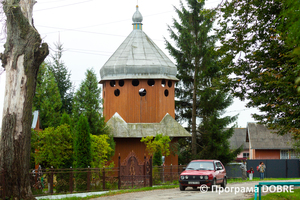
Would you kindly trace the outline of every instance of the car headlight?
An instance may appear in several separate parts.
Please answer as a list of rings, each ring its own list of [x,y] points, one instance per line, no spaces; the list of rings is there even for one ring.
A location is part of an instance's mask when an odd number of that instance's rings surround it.
[[[208,176],[204,176],[205,180],[208,180]]]
[[[203,176],[201,174],[200,179],[203,179]]]
[[[184,176],[181,176],[181,180],[184,180]]]
[[[185,178],[188,179],[188,176],[186,174]]]

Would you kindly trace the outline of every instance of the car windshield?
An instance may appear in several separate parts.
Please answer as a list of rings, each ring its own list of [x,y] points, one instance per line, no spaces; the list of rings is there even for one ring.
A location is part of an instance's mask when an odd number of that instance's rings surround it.
[[[193,162],[189,163],[186,169],[187,170],[214,170],[214,167],[213,162],[209,162],[197,161],[198,162]]]

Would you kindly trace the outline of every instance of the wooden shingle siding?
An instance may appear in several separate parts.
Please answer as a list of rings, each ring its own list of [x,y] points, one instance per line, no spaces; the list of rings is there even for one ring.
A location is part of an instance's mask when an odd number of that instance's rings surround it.
[[[161,79],[156,79],[154,86],[149,86],[147,82],[149,79],[139,79],[139,86],[132,86],[132,79],[128,80],[124,80],[124,85],[121,87],[119,84],[119,80],[115,80],[116,84],[113,88],[110,84],[110,81],[105,81],[103,89],[104,107],[104,115],[107,122],[116,112],[128,123],[159,123],[168,112],[175,119],[175,100],[174,87],[175,81],[171,81],[173,86],[169,87],[167,83],[170,80],[166,80],[166,85],[162,88]],[[143,88],[146,90],[146,96],[139,96],[139,90]],[[114,92],[118,89],[120,91],[120,95],[116,96]],[[168,96],[165,96],[165,90],[168,90]]]

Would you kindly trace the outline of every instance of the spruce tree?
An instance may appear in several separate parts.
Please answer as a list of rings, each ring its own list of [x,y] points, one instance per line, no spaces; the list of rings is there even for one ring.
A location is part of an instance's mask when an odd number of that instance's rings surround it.
[[[71,126],[71,119],[69,115],[65,112],[64,112],[61,118],[60,125],[66,124],[70,126]]]
[[[39,110],[40,112],[40,116],[42,128],[44,129],[48,127],[55,127],[59,126],[60,123],[61,113],[60,114],[62,104],[60,94],[53,74],[51,70],[49,70],[49,66],[45,63],[43,63],[40,67],[40,68],[37,79],[37,85],[35,95],[33,101],[33,109],[35,110]]]
[[[202,92],[201,100],[202,99],[200,104],[202,109],[203,117],[202,121],[198,128],[200,134],[197,136],[198,152],[197,157],[203,159],[216,159],[221,160],[222,164],[226,164],[234,160],[238,154],[242,151],[242,145],[237,149],[230,149],[229,137],[230,139],[234,133],[234,125],[230,128],[225,128],[230,124],[236,121],[237,116],[230,116],[220,117],[225,111],[226,108],[232,104],[232,97],[223,91],[217,90],[212,88],[208,88]]]
[[[76,92],[74,96],[73,109],[73,113],[72,115],[75,122],[77,122],[81,114],[84,114],[87,118],[89,125],[91,134],[96,135],[106,134],[108,131],[101,113],[102,113],[101,102],[102,104],[101,93],[101,88],[100,88],[97,80],[96,75],[93,69],[89,69],[85,74],[86,76],[84,80],[80,85],[80,88]]]
[[[55,48],[56,50],[54,54],[55,55],[51,55],[52,63],[51,60],[48,64],[50,69],[54,75],[59,91],[61,97],[62,105],[61,109],[61,113],[66,112],[69,114],[73,113],[72,112],[72,104],[74,89],[71,81],[70,80],[70,76],[71,76],[70,72],[68,72],[67,68],[61,58],[62,58],[63,49],[63,45],[58,42],[58,43],[55,44]]]
[[[82,114],[81,114],[77,125],[76,130],[74,146],[74,151],[76,163],[76,168],[86,168],[91,165],[91,142],[89,125],[86,117]]]
[[[211,86],[210,84],[211,80],[208,76],[210,72],[207,69],[211,66],[215,66],[216,57],[214,53],[216,38],[214,35],[209,35],[213,25],[214,12],[209,10],[204,10],[204,1],[192,0],[186,0],[188,8],[185,8],[181,0],[179,9],[175,7],[175,10],[180,20],[173,19],[173,26],[168,28],[171,37],[175,42],[175,46],[165,39],[167,48],[176,61],[178,72],[177,77],[180,81],[176,84],[175,93],[177,99],[175,103],[176,107],[176,115],[177,119],[188,123],[188,128],[192,133],[192,156],[196,158],[197,152],[197,126],[196,122],[197,118],[203,118],[203,113],[201,112],[200,103],[202,101],[201,92],[206,88]]]
[[[175,47],[170,42],[166,41],[167,48],[172,56],[176,59],[178,72],[177,76],[180,81],[176,85],[175,93],[177,98],[176,105],[177,117],[181,120],[188,122],[188,128],[191,128],[192,136],[191,153],[184,152],[185,155],[191,155],[191,159],[199,158],[204,159],[204,158],[219,159],[225,163],[233,160],[242,149],[231,150],[228,139],[233,135],[233,127],[228,130],[224,130],[228,125],[236,120],[236,117],[221,117],[227,107],[231,105],[232,101],[232,97],[224,91],[220,90],[221,82],[219,81],[222,76],[228,75],[221,72],[221,67],[215,45],[217,37],[211,33],[215,15],[215,11],[204,9],[204,1],[192,0],[187,0],[187,7],[186,9],[181,1],[181,10],[175,8],[180,21],[173,19],[174,23],[172,27],[169,26],[170,36],[175,42]],[[190,150],[185,145],[184,150]]]
[[[91,144],[90,131],[88,121],[86,117],[82,114],[81,114],[79,118],[79,120],[77,124],[75,138],[74,145],[75,165],[76,168],[86,168],[90,166],[91,166],[92,159],[91,154]],[[87,179],[87,173],[85,172],[81,172],[77,173],[75,178],[76,182],[76,189],[79,191],[83,191],[87,189],[86,181]]]

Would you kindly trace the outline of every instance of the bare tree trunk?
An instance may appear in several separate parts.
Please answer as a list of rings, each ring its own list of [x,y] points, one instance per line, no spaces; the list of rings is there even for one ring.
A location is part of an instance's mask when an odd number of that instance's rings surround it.
[[[198,63],[196,63],[195,66],[196,66],[195,69],[193,89],[193,99],[192,108],[192,159],[196,159],[197,155],[197,131],[196,120],[197,114],[196,116],[197,104],[197,93],[198,85],[197,81],[199,81],[197,77],[198,75]]]
[[[33,6],[35,2],[32,0],[3,0],[3,9],[7,18],[7,39],[5,45],[5,51],[1,55],[2,65],[6,71],[6,84],[3,111],[2,130],[0,140],[0,170],[4,170],[6,182],[5,187],[6,196],[10,199],[33,199],[30,183],[29,168],[30,170],[30,147],[31,133],[32,111],[32,103],[36,86],[36,80],[39,67],[49,53],[47,43],[41,43],[41,39],[39,34],[33,26],[32,17]]]

